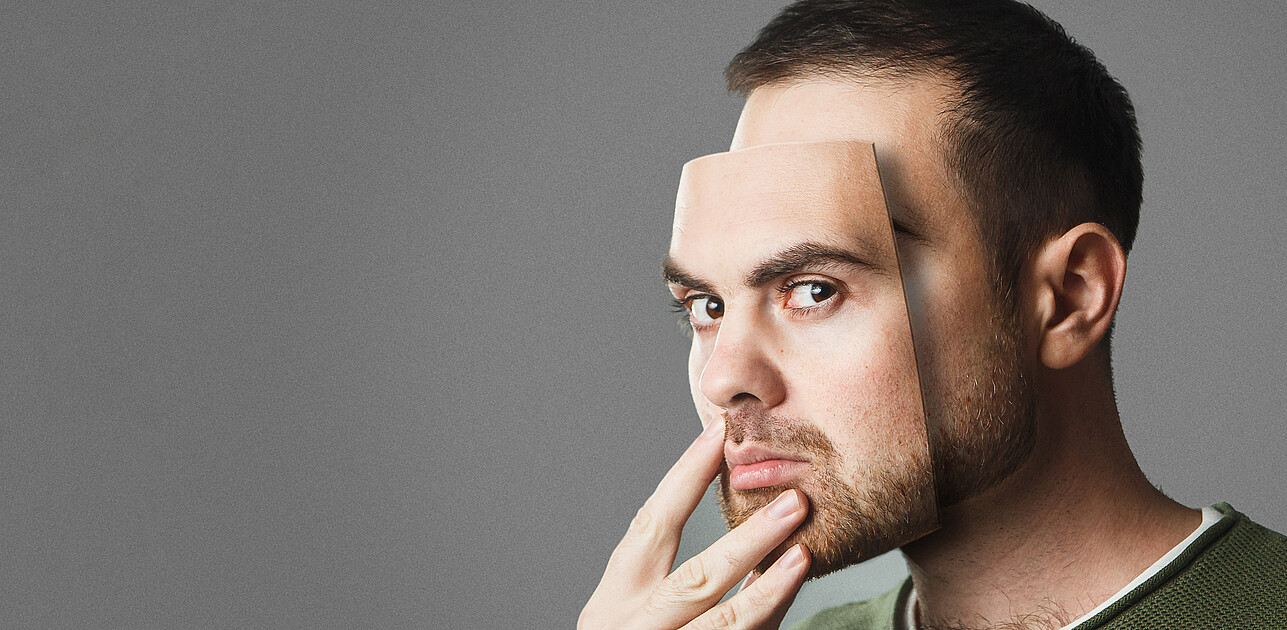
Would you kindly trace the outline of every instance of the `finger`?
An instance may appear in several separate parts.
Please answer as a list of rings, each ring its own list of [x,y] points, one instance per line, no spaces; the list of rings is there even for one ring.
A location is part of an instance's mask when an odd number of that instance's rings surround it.
[[[670,469],[633,519],[625,535],[611,556],[604,577],[605,582],[611,579],[636,584],[642,581],[652,584],[666,575],[673,565],[683,527],[716,475],[723,457],[724,420],[720,418],[712,421]]]
[[[740,593],[705,613],[685,626],[683,630],[747,629],[774,630],[778,629],[803,584],[811,561],[809,554],[803,545],[797,544],[780,557],[765,573]]]
[[[803,521],[808,510],[805,494],[793,489],[782,493],[772,502],[752,515],[747,521],[724,536],[704,551],[685,562],[661,582],[648,600],[646,608],[650,619],[654,619],[661,625],[671,627],[682,624],[710,608],[758,563],[792,533]]]

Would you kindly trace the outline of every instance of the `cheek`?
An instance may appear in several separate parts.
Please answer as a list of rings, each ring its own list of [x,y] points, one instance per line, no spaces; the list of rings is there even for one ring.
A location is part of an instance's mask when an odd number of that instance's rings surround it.
[[[921,374],[928,391],[938,396],[958,374],[968,373],[971,360],[968,349],[990,341],[995,334],[994,319],[995,306],[992,300],[992,279],[989,274],[984,253],[976,242],[958,238],[932,250],[919,247],[905,247],[900,250],[912,326],[915,334],[916,352],[920,362]],[[959,234],[972,234],[969,226],[960,228]]]
[[[981,319],[980,314],[989,314],[992,310],[993,279],[989,270],[989,254],[974,235],[972,224],[957,225],[956,237],[933,251],[916,250],[913,254],[909,282],[909,297],[914,309],[922,309],[921,317],[929,324],[929,333],[934,336],[952,336],[975,332],[971,327]]]
[[[937,382],[958,372],[970,362],[967,349],[986,343],[995,335],[995,306],[993,302],[991,284],[980,264],[960,266],[954,270],[940,269],[919,304],[922,311],[916,319],[917,349],[927,375]]]
[[[811,331],[808,339],[797,339],[788,355],[791,392],[794,396],[794,406],[800,415],[809,418],[842,443],[892,444],[915,440],[924,435],[923,408],[908,324],[902,307],[882,312],[865,312],[859,322],[845,322]]]

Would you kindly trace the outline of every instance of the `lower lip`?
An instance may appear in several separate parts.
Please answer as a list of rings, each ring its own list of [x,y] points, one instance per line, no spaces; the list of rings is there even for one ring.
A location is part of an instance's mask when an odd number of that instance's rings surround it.
[[[735,466],[729,471],[729,485],[734,490],[747,490],[784,484],[807,470],[809,466],[808,462],[789,460],[774,459],[754,463]]]

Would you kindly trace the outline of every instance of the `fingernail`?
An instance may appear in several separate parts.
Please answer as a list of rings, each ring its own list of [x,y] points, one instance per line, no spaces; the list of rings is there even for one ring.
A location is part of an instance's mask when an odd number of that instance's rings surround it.
[[[792,515],[799,510],[800,504],[796,491],[788,490],[779,495],[769,506],[768,513],[772,518],[779,519],[785,518]]]
[[[779,561],[784,569],[792,569],[797,567],[804,562],[803,544],[797,544],[787,551]]]

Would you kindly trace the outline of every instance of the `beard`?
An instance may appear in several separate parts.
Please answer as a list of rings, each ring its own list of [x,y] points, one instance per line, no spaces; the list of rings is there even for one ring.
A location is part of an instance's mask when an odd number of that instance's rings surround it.
[[[810,510],[801,526],[764,558],[755,570],[762,574],[783,553],[799,542],[809,549],[812,559],[806,579],[819,577],[885,553],[933,531],[938,525],[938,510],[982,493],[1013,473],[1031,454],[1035,431],[1035,399],[1021,362],[1019,328],[1011,316],[997,315],[994,338],[966,350],[967,369],[954,379],[943,379],[921,372],[922,391],[935,391],[934,397],[923,394],[928,452],[922,444],[890,445],[879,462],[848,462],[823,432],[808,422],[779,418],[752,410],[728,416],[726,439],[738,443],[748,439],[811,462],[814,471],[792,484],[742,490],[730,488],[728,463],[722,465],[719,477],[721,511],[730,530],[739,525],[789,487],[801,490],[810,499]],[[921,422],[921,417],[901,420]]]
[[[729,471],[726,463],[721,467],[719,500],[722,513],[730,529],[735,528],[789,487],[799,489],[809,497],[810,509],[802,525],[762,560],[755,570],[762,574],[780,555],[797,543],[805,544],[812,558],[806,578],[813,579],[878,555],[933,530],[937,523],[932,467],[923,446],[908,453],[888,453],[893,459],[852,472],[855,467],[844,459],[827,436],[810,424],[753,413],[728,418],[727,439],[737,443],[748,439],[808,460],[814,471],[792,484],[733,491],[729,484]]]
[[[1017,312],[998,302],[991,329],[998,331],[989,342],[977,344],[967,352],[974,369],[960,371],[956,379],[930,378],[926,389],[937,394],[926,398],[927,425],[933,457],[939,508],[947,508],[984,493],[1014,473],[1031,455],[1035,441],[1037,400],[1021,356],[1023,341]]]

